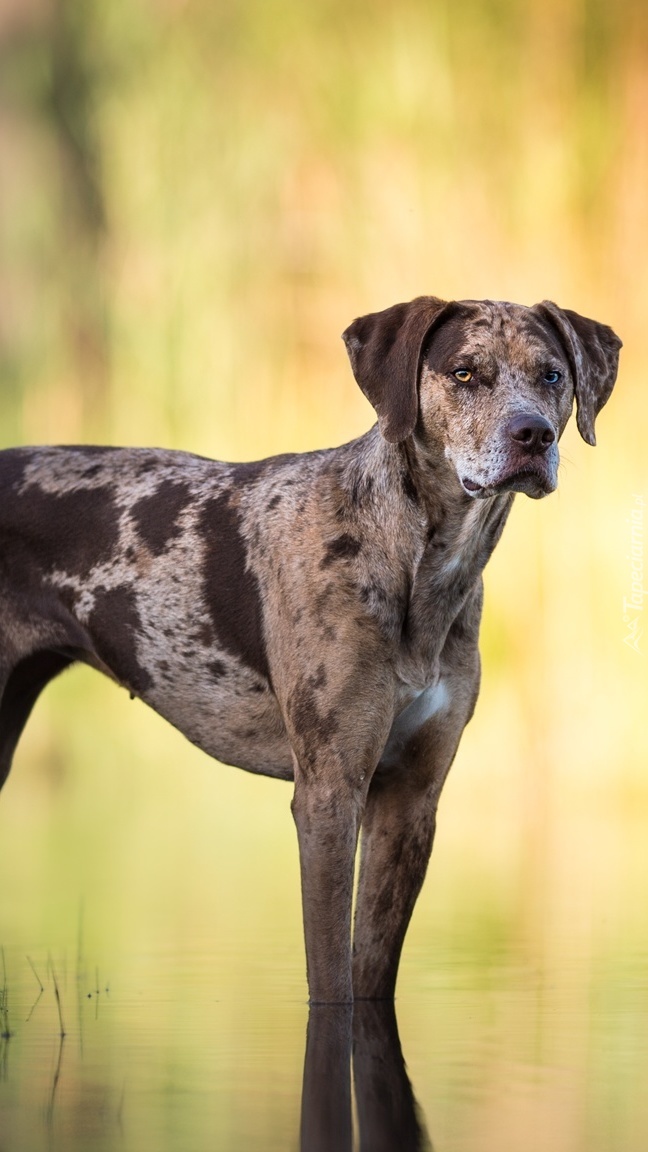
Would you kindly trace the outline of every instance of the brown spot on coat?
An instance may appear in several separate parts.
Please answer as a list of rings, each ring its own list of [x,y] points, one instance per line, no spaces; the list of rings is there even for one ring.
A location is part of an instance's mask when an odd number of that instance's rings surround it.
[[[167,479],[162,482],[153,494],[142,498],[133,506],[131,513],[140,537],[153,555],[158,556],[164,552],[172,541],[181,534],[181,528],[177,525],[178,517],[191,501],[191,491],[188,484]]]
[[[145,691],[152,683],[150,675],[138,662],[136,654],[136,638],[142,627],[133,590],[125,586],[107,590],[98,590],[94,607],[88,621],[88,629],[92,635],[97,653],[117,679],[139,694]]]
[[[210,647],[214,641],[214,634],[212,625],[208,621],[204,621],[200,626],[196,634],[196,639],[205,647]]]
[[[330,541],[327,545],[325,553],[320,563],[320,568],[326,568],[336,561],[355,558],[361,550],[362,544],[359,540],[348,533],[344,533]]]
[[[417,505],[420,503],[419,494],[415,484],[409,472],[404,470],[401,475],[401,483],[405,495],[412,504]]]
[[[66,574],[85,576],[97,565],[113,558],[119,538],[118,516],[113,489],[106,485],[58,493],[46,492],[38,484],[30,484],[21,492],[14,486],[14,493],[3,505],[0,528],[38,554],[40,565],[51,570],[60,568],[63,556]]]
[[[263,631],[261,596],[257,578],[247,565],[247,549],[241,532],[239,514],[230,502],[229,493],[225,493],[206,502],[201,514],[199,531],[206,542],[203,576],[204,598],[220,644],[263,677],[270,678]]]
[[[296,734],[303,740],[304,750],[300,759],[303,764],[312,766],[315,761],[318,748],[329,743],[339,727],[338,715],[334,707],[323,712],[318,708],[317,691],[321,684],[317,683],[320,669],[315,677],[310,676],[296,686],[288,703],[288,710]],[[323,672],[323,666],[319,666]]]

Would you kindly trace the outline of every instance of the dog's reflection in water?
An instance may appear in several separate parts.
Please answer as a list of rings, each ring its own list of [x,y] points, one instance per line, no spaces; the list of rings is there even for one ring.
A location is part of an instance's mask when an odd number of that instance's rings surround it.
[[[358,1148],[364,1152],[430,1152],[432,1147],[406,1071],[401,1049],[393,1002],[358,1001],[353,1005],[312,1005],[309,1013],[303,1081],[300,1152],[351,1152],[354,1146],[352,1111],[351,1074],[352,1068],[359,1132]]]

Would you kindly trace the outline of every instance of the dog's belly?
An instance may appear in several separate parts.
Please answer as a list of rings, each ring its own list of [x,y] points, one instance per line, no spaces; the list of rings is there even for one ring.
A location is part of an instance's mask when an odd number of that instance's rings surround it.
[[[180,731],[195,745],[212,757],[224,763],[255,773],[288,780],[294,779],[290,745],[276,699],[269,689],[244,692],[242,686],[210,685],[200,678],[178,676],[175,680],[154,684],[141,694],[145,702]]]

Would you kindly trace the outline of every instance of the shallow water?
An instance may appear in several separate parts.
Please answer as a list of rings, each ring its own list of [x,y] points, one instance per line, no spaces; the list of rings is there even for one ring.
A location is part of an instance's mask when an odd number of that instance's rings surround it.
[[[611,761],[614,783],[594,773],[587,758],[535,771],[532,760],[510,766],[498,757],[478,724],[468,730],[444,794],[432,863],[407,937],[397,987],[396,1013],[362,1004],[355,1012],[307,1010],[296,841],[288,787],[213,765],[154,716],[115,695],[84,696],[86,680],[69,677],[37,709],[0,802],[0,984],[7,992],[8,1039],[0,1040],[0,1152],[190,1152],[194,1149],[331,1152],[399,1152],[432,1144],[436,1152],[640,1152],[648,1147],[648,908],[646,901],[648,798],[643,779]],[[66,1036],[61,1040],[54,972]],[[53,722],[61,724],[61,742],[52,741]],[[110,720],[99,732],[97,718],[105,711]]]
[[[219,977],[237,958],[196,946],[179,953],[112,955],[108,967],[95,970],[86,957],[48,957],[30,945],[5,949],[10,1038],[3,1040],[0,1055],[0,1146],[4,1151],[49,1149],[266,1149],[379,1150],[426,1148],[463,1151],[645,1149],[648,1132],[648,986],[646,956],[619,957],[594,965],[565,940],[559,960],[540,967],[526,955],[508,952],[479,958],[458,950],[435,956],[409,955],[395,1014],[388,1007],[364,1004],[354,1010],[316,1008],[309,1014],[304,1000],[300,958],[274,953],[275,991],[271,1001],[252,987],[248,996],[235,995]],[[52,972],[57,977],[66,1036],[61,1038]],[[28,955],[46,988],[41,995]]]

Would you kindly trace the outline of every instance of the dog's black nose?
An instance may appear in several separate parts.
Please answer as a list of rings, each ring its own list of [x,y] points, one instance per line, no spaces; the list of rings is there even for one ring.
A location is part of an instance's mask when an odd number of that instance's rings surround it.
[[[540,416],[531,414],[522,414],[511,419],[507,426],[507,432],[525,454],[534,455],[545,452],[556,439],[555,432],[548,420]]]

